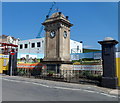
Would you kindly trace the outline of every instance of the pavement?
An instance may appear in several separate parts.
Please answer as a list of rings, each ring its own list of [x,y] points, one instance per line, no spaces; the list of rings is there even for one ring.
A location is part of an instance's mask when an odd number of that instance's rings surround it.
[[[70,83],[54,81],[40,79],[28,78],[17,76],[10,76],[4,75],[3,77],[2,75],[3,99],[4,100],[13,100],[14,97],[14,100],[43,100],[63,100],[83,100],[94,100],[117,101],[119,97],[120,90],[115,89],[111,89],[100,87],[93,85],[80,84]],[[31,95],[27,95],[26,97],[26,93],[28,92],[28,90],[33,94],[35,94],[35,96]],[[43,97],[47,97],[45,98],[43,99]],[[17,95],[14,95],[15,93]],[[39,93],[40,97],[38,95]],[[26,98],[24,96],[25,94]],[[57,95],[56,93],[57,90]],[[49,98],[48,96],[49,93]],[[42,97],[41,99],[39,98]],[[42,93],[41,91],[42,89]],[[12,93],[13,95],[11,95]],[[20,89],[17,89],[18,88]],[[52,96],[53,95],[55,96]]]

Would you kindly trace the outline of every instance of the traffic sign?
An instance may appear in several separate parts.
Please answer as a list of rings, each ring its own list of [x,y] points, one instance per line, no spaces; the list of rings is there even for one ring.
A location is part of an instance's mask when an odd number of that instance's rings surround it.
[[[12,55],[15,55],[15,53],[13,52],[9,53]]]

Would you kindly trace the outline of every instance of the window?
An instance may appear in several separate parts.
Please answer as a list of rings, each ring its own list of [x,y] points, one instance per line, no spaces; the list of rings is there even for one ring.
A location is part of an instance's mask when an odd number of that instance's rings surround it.
[[[40,47],[41,45],[41,43],[39,42],[37,42],[37,47]]]
[[[77,50],[79,50],[79,46],[77,46]]]
[[[20,49],[24,48],[23,47],[22,43],[21,45],[20,43]]]
[[[32,43],[31,47],[34,48],[35,47],[35,43]]]
[[[28,48],[28,44],[25,44],[25,48]]]

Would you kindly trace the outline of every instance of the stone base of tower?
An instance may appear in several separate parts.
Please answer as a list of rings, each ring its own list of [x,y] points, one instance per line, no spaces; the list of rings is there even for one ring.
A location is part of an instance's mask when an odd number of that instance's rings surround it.
[[[54,74],[59,74],[64,76],[65,77],[66,73],[65,75],[65,71],[67,71],[68,74],[68,72],[73,70],[73,67],[72,62],[68,61],[61,61],[57,62],[59,61],[55,62],[56,61],[52,62],[44,61],[42,63],[46,65],[47,66],[43,67],[44,70],[47,71],[45,70],[49,71],[53,71],[56,73]]]

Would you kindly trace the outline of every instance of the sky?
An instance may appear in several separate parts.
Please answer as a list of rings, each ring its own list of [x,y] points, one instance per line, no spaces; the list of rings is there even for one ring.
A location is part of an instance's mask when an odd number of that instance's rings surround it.
[[[100,44],[97,42],[102,40],[106,37],[111,37],[117,40],[118,40],[118,3],[116,2],[57,2],[52,11],[51,14],[54,13],[56,8],[59,8],[59,11],[63,13],[65,16],[69,16],[69,20],[73,25],[73,27],[71,27],[71,39],[74,40],[79,41],[83,41],[83,44],[85,48],[98,49],[100,49]],[[12,36],[21,40],[24,40],[36,38],[41,27],[41,23],[43,23],[48,12],[52,4],[52,2],[3,2],[2,5],[2,34],[8,35]],[[44,29],[41,34],[41,37],[44,37],[45,31],[44,33]]]

